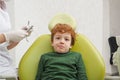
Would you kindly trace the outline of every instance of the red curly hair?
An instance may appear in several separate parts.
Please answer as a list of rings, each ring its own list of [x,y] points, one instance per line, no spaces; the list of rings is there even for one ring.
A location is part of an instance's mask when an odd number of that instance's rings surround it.
[[[55,25],[55,26],[51,31],[51,40],[53,43],[53,38],[54,36],[57,32],[62,33],[66,33],[66,32],[71,34],[71,39],[72,37],[71,41],[72,39],[71,44],[72,45],[74,45],[75,41],[76,35],[75,31],[72,29],[72,27],[66,24],[61,24],[59,23]]]

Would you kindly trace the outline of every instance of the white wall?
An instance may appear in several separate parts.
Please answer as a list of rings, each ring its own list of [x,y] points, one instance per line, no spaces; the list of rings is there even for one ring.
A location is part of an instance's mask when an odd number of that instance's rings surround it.
[[[109,17],[109,0],[103,0],[103,42],[102,51],[104,59],[106,66],[106,71],[107,75],[109,73],[111,73],[111,67],[109,62],[110,56],[110,50],[108,42],[108,39],[110,35],[110,31],[109,26],[110,26]]]
[[[29,42],[28,42],[24,39],[17,47],[15,50],[16,58],[16,65],[17,67],[21,58],[32,43],[39,35],[49,33],[48,26],[48,24],[50,20],[56,13],[63,12],[68,13],[74,17],[76,19],[78,27],[77,28],[77,32],[80,33],[85,34],[91,41],[96,47],[102,55],[104,59],[106,66],[106,73],[112,73],[110,64],[109,63],[109,57],[110,52],[108,42],[107,40],[110,35],[110,31],[109,27],[110,25],[109,12],[109,0],[28,0],[14,0],[14,10],[13,12],[15,24],[15,28],[19,28],[22,26],[26,25],[28,20],[30,20],[32,25],[36,26],[34,28],[34,30],[30,37],[28,37]]]
[[[110,35],[113,36],[117,36],[118,35],[119,37],[120,33],[120,0],[110,0]]]

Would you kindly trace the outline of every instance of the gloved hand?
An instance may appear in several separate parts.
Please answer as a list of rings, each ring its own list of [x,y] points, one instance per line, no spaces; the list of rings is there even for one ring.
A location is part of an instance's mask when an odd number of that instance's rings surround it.
[[[22,28],[22,29],[14,31],[12,31],[4,33],[6,40],[7,41],[19,42],[20,41],[24,38],[29,35],[29,32],[27,32],[27,28]]]

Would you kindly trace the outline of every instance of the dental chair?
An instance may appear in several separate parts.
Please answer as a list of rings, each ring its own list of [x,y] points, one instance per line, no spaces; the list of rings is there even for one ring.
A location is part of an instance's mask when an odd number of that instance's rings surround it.
[[[75,44],[71,49],[71,51],[81,52],[80,53],[82,54],[84,63],[85,63],[86,71],[88,78],[88,80],[104,80],[105,74],[105,64],[101,55],[97,49],[95,47],[89,40],[87,37],[82,34],[77,34],[77,35],[76,39]],[[40,58],[41,55],[47,52],[49,52],[53,51],[51,44],[51,35],[49,34],[46,34],[39,36],[34,42],[31,46],[26,52],[23,56],[19,64],[18,72],[19,78],[21,80],[35,80],[36,75],[38,67],[38,65]]]

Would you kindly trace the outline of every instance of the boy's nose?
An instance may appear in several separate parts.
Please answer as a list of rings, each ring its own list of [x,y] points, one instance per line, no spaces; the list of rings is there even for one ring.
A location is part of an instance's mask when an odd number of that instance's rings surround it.
[[[61,39],[60,42],[63,43],[64,43],[64,39]]]

